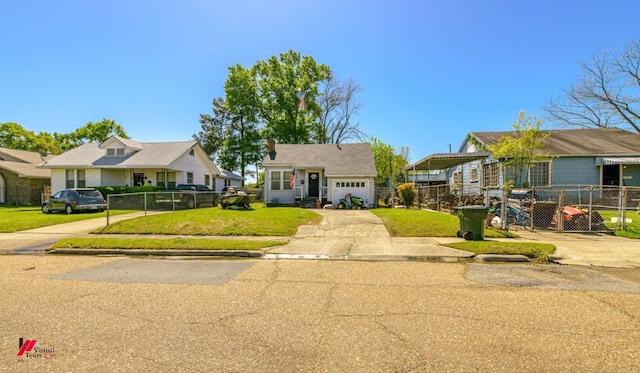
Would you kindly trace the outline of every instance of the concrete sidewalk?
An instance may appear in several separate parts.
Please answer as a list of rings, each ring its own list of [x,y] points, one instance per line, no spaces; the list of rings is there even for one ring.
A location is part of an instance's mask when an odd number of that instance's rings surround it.
[[[314,210],[324,217],[318,226],[301,226],[294,237],[209,237],[214,238],[248,240],[287,239],[288,244],[265,250],[265,258],[349,259],[356,260],[408,260],[457,261],[471,259],[474,254],[440,245],[447,243],[464,241],[455,237],[414,237],[408,238],[390,237],[381,220],[368,210]],[[549,243],[556,246],[556,251],[550,259],[561,264],[625,268],[640,268],[640,240],[634,240],[602,234],[557,233],[553,232],[518,230],[519,239],[492,239],[490,240],[537,242]],[[106,222],[105,218],[100,218],[40,228],[13,233],[0,233],[0,252],[13,252],[43,250],[56,241],[66,237],[76,237],[91,236],[90,232],[105,226]],[[110,217],[112,222],[144,215],[143,212]],[[174,236],[162,236],[162,238],[170,238]]]
[[[441,246],[441,244],[465,241],[455,237],[412,237],[408,238],[390,237],[381,220],[369,211],[358,211],[314,210],[324,216],[320,226],[302,226],[292,242],[287,245],[270,249],[268,254],[278,254],[282,257],[291,256],[339,258],[364,259],[417,259],[451,261],[471,258],[474,254],[464,251]],[[516,241],[550,243],[557,247],[551,261],[563,264],[625,268],[640,268],[640,241],[602,234],[561,233],[542,231],[529,231],[523,229],[515,231],[521,238],[490,239],[501,241]]]

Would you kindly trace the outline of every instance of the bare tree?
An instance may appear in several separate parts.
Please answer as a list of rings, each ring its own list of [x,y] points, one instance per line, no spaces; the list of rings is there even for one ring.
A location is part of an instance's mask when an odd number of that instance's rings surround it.
[[[548,120],[561,126],[590,128],[595,127],[614,127],[629,128],[640,133],[640,39],[636,39],[630,43],[622,54],[616,55],[608,50],[597,55],[588,63],[582,63],[582,77],[579,82],[564,91],[557,97],[548,101],[544,109],[548,115]]]
[[[355,118],[362,106],[356,99],[356,95],[362,92],[362,87],[352,79],[343,82],[332,75],[324,84],[324,93],[319,96],[318,101],[321,111],[318,124],[314,134],[316,143],[327,144],[336,144],[345,142],[348,140],[362,140],[367,137],[364,132],[360,129],[360,122],[355,122]]]

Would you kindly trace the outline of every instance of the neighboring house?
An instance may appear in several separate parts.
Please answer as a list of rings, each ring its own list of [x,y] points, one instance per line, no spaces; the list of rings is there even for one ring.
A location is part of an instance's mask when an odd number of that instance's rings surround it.
[[[174,189],[177,184],[187,183],[204,184],[213,189],[214,180],[221,175],[221,171],[214,164],[197,141],[173,142],[160,142],[142,143],[114,135],[101,143],[87,143],[66,152],[39,166],[51,170],[51,182],[52,192],[68,188],[99,186],[124,186],[149,185],[158,186],[168,189]]]
[[[217,192],[221,192],[225,186],[237,186],[235,187],[243,186],[244,178],[241,176],[227,170],[221,168],[221,175],[215,178],[214,185],[211,189]]]
[[[640,186],[640,134],[613,128],[593,129],[553,130],[545,131],[550,135],[545,141],[546,146],[540,151],[551,158],[547,161],[535,163],[527,172],[526,178],[528,186],[593,185],[632,186]],[[466,137],[457,153],[451,154],[462,156],[457,164],[448,164],[448,179],[453,188],[463,195],[480,193],[487,188],[492,195],[499,195],[503,184],[502,164],[485,152],[486,146],[496,144],[502,136],[514,136],[515,132],[471,132]],[[406,169],[424,169],[426,158]],[[434,165],[442,165],[437,162],[437,157],[430,157]],[[475,154],[483,156],[474,159],[464,158]]]
[[[0,148],[0,204],[15,205],[41,205],[43,193],[48,192],[48,189],[51,184],[51,171],[42,169],[36,167],[45,160],[49,160],[55,157],[50,155],[44,156],[37,152],[33,152],[4,148]]]
[[[348,193],[364,199],[367,205],[374,205],[375,184],[374,180],[377,174],[375,163],[370,144],[366,143],[348,144],[299,144],[295,145],[285,144],[276,144],[271,139],[269,147],[269,152],[262,162],[265,172],[264,196],[262,200],[266,203],[291,204],[304,199],[310,199],[321,200],[323,204],[330,203],[337,205],[338,201]]]

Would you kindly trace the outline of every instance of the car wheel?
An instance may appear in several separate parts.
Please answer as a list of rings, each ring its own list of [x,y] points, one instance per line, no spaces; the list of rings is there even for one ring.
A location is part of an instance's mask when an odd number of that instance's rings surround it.
[[[47,204],[43,204],[41,208],[41,211],[46,214],[51,213],[51,211],[48,205]]]
[[[66,205],[65,210],[66,213],[68,214],[72,214],[74,212],[72,206],[70,205]]]

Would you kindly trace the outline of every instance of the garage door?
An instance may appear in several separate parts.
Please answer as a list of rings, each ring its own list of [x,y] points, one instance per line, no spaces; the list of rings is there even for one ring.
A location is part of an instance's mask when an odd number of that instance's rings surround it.
[[[367,187],[368,187],[366,180],[352,180],[346,181],[335,181],[334,189],[335,193],[334,200],[338,200],[342,198],[348,193],[350,193],[354,196],[363,198],[368,199]]]

